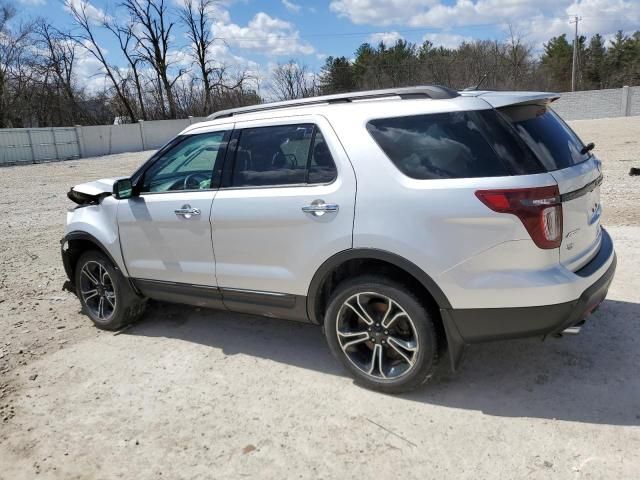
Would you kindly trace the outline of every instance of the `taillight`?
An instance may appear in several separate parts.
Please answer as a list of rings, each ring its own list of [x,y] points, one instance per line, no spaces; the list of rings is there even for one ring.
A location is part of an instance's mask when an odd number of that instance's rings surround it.
[[[557,186],[514,189],[484,190],[476,191],[476,196],[491,209],[497,212],[516,215],[522,222],[534,242],[539,248],[546,249],[558,248],[561,244],[562,236],[562,208],[559,191]]]

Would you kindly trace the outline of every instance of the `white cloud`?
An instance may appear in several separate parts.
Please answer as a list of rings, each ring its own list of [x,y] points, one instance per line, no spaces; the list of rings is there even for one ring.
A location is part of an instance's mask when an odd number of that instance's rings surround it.
[[[387,32],[380,32],[374,33],[369,36],[367,40],[370,44],[376,45],[382,42],[388,46],[394,45],[397,41],[403,38],[401,34],[396,31],[391,31]]]
[[[87,0],[66,0],[64,7],[66,11],[70,11],[72,7],[77,10],[80,14],[84,10],[88,20],[93,24],[98,25],[102,23],[110,18],[106,12],[100,8],[93,5]]]
[[[570,42],[573,36],[574,26],[569,24],[569,20],[576,15],[580,17],[579,28],[579,35],[591,36],[597,33],[602,34],[604,38],[611,38],[618,29],[630,33],[636,30],[640,24],[640,2],[627,0],[582,0],[582,1],[565,5],[553,16],[545,15],[541,13],[529,18],[518,19],[514,24],[517,31],[523,35],[525,41],[532,43],[539,47],[551,37],[566,34]]]
[[[47,3],[46,0],[19,0],[19,3],[30,6],[37,6],[44,5]]]
[[[99,92],[111,87],[111,83],[107,81],[104,69],[101,63],[87,50],[83,48],[77,48],[75,53],[74,62],[74,73],[80,87],[85,89],[91,93]],[[103,53],[107,54],[107,50],[101,46]]]
[[[299,32],[293,24],[271,16],[263,12],[258,12],[245,27],[234,23],[217,20],[214,24],[214,35],[218,38],[223,39],[229,46],[241,49],[256,51],[269,56],[308,55],[312,54],[316,51],[313,46],[301,40]]]
[[[567,21],[574,15],[582,16],[579,33],[589,35],[600,33],[606,36],[620,29],[627,31],[635,30],[640,23],[640,1],[636,0],[458,0],[450,2],[443,0],[331,0],[330,10],[356,24],[385,25],[400,25],[415,28],[434,28],[447,30],[451,28],[480,25],[495,26],[506,32],[507,25],[514,25],[519,32],[526,34],[526,40],[538,44],[554,35],[565,33],[571,34],[572,28]]]
[[[282,4],[284,5],[286,9],[293,13],[300,13],[302,6],[293,2],[289,0],[281,0]]]
[[[436,47],[441,46],[445,48],[452,49],[456,48],[465,41],[468,42],[474,40],[470,37],[456,34],[446,33],[428,33],[423,37],[423,41],[429,41]]]
[[[431,0],[333,0],[330,4],[330,10],[336,13],[340,16],[349,18],[353,23],[360,24],[389,25],[392,24],[407,24],[412,15],[438,2]]]
[[[522,18],[527,15],[534,14],[549,5],[556,5],[562,1],[566,3],[570,0],[539,0],[535,2],[518,0],[456,0],[454,4],[445,3],[441,0],[333,0],[329,8],[340,16],[349,18],[353,23],[381,25],[398,24],[420,27],[440,28],[467,25],[490,24],[512,18]]]
[[[228,9],[234,2],[234,0],[215,0],[209,4],[206,10],[210,18],[227,23],[230,22],[230,17]],[[184,7],[188,2],[188,0],[174,0],[174,3],[179,7]],[[194,6],[197,4],[197,0],[193,0]]]

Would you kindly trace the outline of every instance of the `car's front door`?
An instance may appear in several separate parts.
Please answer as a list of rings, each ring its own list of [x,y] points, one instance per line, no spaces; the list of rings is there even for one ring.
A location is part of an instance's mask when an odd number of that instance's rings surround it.
[[[327,120],[319,116],[272,120],[267,127],[261,122],[237,122],[233,140],[234,150],[228,153],[222,185],[213,203],[212,219],[217,278],[225,304],[228,308],[270,315],[287,316],[287,305],[299,313],[304,312],[303,300],[295,297],[306,296],[311,279],[321,264],[335,253],[351,248],[356,184],[354,171],[346,154]]]
[[[199,133],[186,135],[163,153],[146,169],[138,182],[139,195],[120,202],[118,209],[118,224],[123,256],[130,278],[190,285],[216,286],[215,266],[211,235],[210,213],[213,200],[216,194],[227,142],[234,125],[224,125]]]

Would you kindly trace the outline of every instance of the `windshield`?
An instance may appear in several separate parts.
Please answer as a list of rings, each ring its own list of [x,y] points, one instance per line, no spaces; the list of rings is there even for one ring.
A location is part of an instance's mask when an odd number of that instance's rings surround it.
[[[500,108],[498,111],[502,113],[513,126],[520,137],[529,147],[548,171],[552,171],[570,167],[586,161],[590,157],[590,153],[580,153],[584,147],[582,142],[564,121],[550,108],[544,105],[518,105]]]

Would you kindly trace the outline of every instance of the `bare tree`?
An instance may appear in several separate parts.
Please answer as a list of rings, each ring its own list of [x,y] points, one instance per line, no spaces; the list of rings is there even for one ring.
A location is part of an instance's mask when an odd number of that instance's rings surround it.
[[[210,59],[210,51],[216,39],[213,36],[211,26],[210,12],[215,3],[214,0],[186,0],[184,7],[179,12],[180,18],[187,30],[187,36],[191,44],[191,50],[194,61],[200,71],[201,80],[203,84],[204,96],[203,114],[210,114],[212,102],[211,100],[212,90],[212,76],[216,73],[221,73],[215,68],[214,59]]]
[[[136,117],[134,109],[122,86],[121,82],[116,78],[117,74],[107,60],[104,51],[99,45],[95,37],[92,25],[96,22],[90,18],[87,2],[78,2],[77,4],[71,0],[64,0],[66,7],[71,14],[73,20],[77,28],[77,33],[70,33],[69,37],[91,54],[95,58],[99,61],[107,77],[110,81],[116,93],[118,98],[132,122],[136,122]],[[104,22],[104,18],[99,20]]]
[[[55,87],[62,91],[68,102],[68,108],[65,109],[71,123],[76,123],[81,112],[78,107],[74,82],[74,68],[76,55],[77,43],[51,25],[48,21],[41,19],[35,24],[36,44],[41,52],[40,59],[34,67],[40,70],[46,84],[50,72],[52,74]]]
[[[171,32],[176,24],[170,17],[168,13],[168,8],[165,4],[165,0],[124,0],[121,5],[127,10],[137,28],[131,30],[132,35],[137,39],[136,47],[140,49],[143,57],[155,70],[159,84],[161,99],[162,101],[162,88],[166,95],[169,108],[169,118],[177,118],[177,106],[172,87],[185,71],[180,70],[173,80],[169,78],[170,61],[168,55],[172,39]]]
[[[524,44],[521,33],[516,30],[509,24],[509,37],[507,41],[507,55],[509,59],[511,83],[510,88],[523,88],[522,82],[523,78],[527,73],[531,64],[531,55],[532,47],[528,45]]]
[[[142,119],[148,120],[142,88],[142,80],[139,68],[144,59],[140,56],[135,54],[134,50],[135,38],[133,32],[133,26],[130,22],[123,26],[119,25],[110,18],[103,19],[103,26],[111,32],[115,36],[118,41],[119,46],[128,63],[133,79]]]
[[[309,72],[307,66],[297,64],[293,59],[285,64],[280,64],[274,69],[271,88],[274,97],[279,100],[287,100],[308,97],[315,95],[318,89],[316,83],[315,76]]]
[[[24,67],[28,60],[29,52],[29,43],[33,30],[33,24],[29,23],[20,25],[15,31],[11,29],[10,24],[17,14],[13,6],[0,3],[0,128],[11,126],[8,114],[15,109],[13,104],[18,94],[23,91],[30,72],[25,72]]]

